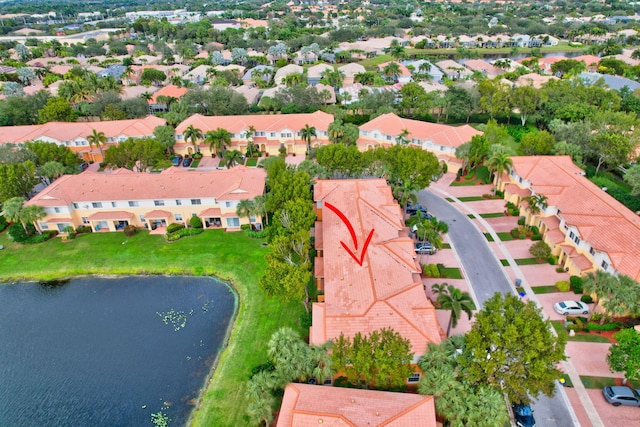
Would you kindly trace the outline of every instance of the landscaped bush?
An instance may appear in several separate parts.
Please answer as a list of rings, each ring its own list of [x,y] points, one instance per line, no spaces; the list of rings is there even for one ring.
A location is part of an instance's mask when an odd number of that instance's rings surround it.
[[[243,224],[240,226],[241,230],[250,230],[251,228],[251,224]]]
[[[566,292],[570,290],[570,283],[567,281],[558,281],[557,283],[556,281],[555,287],[561,292]]]
[[[557,271],[555,272],[562,273],[565,271],[563,267],[558,267],[555,270]]]
[[[440,277],[440,273],[437,266],[434,264],[429,264],[427,265],[422,265],[423,273],[424,273],[426,277],[431,277],[438,278]]]
[[[27,237],[26,231],[21,223],[15,223],[8,227],[8,233],[12,240],[18,243],[22,243],[26,241]]]
[[[603,318],[603,314],[602,313],[596,312],[597,313],[593,313],[593,314],[591,317],[591,321],[595,322],[599,322]]]
[[[476,174],[477,178],[481,180],[483,184],[488,184],[491,182],[490,177],[490,172],[488,168],[488,167],[483,165],[476,168]]]
[[[124,232],[125,236],[130,237],[134,236],[135,235],[137,231],[137,227],[133,225],[129,224],[128,225],[124,227]]]
[[[91,227],[89,226],[80,226],[76,228],[76,234],[87,233],[91,233],[92,231]]]
[[[185,228],[185,226],[181,223],[172,223],[167,226],[167,227],[166,233],[168,234],[173,233],[177,231]]]
[[[267,234],[266,231],[267,230],[256,231],[250,230],[246,230],[245,232],[248,237],[256,239],[261,239],[265,238]]]
[[[18,243],[26,244],[39,243],[46,241],[50,239],[58,234],[58,230],[53,230],[45,231],[41,234],[36,234],[33,225],[29,227],[31,235],[28,235],[21,223],[14,223],[9,227],[8,232],[12,240]]]
[[[518,216],[520,213],[519,208],[514,204],[510,202],[507,202],[506,205],[507,213],[512,216]]]
[[[533,235],[540,235],[540,232],[538,227],[536,226],[531,226],[530,229]]]
[[[570,278],[570,282],[571,288],[575,294],[582,294],[583,292],[583,281],[581,277],[579,276],[571,276]]]
[[[601,325],[597,323],[589,323],[586,328],[589,331],[612,331],[618,329],[622,326],[622,322],[615,322],[613,323],[608,323]]]
[[[178,240],[182,237],[200,234],[204,231],[202,228],[184,228],[172,233],[167,233],[164,238],[168,241],[174,241]]]
[[[197,216],[192,216],[189,221],[190,226],[193,228],[202,229],[203,227],[202,220]]]
[[[542,236],[539,234],[534,234],[531,236],[531,240],[534,241],[540,241],[542,240]]]
[[[518,238],[519,234],[519,228],[516,227],[510,231],[510,235],[514,238]]]
[[[0,232],[1,232],[6,228],[8,224],[4,216],[0,216]]]
[[[441,278],[447,278],[448,275],[446,269],[444,265],[440,263],[437,264],[437,269],[439,274]]]
[[[567,316],[565,321],[573,323],[573,325],[569,325],[567,328],[569,330],[579,331],[584,330],[587,319],[582,317],[572,316]]]
[[[558,257],[552,255],[548,257],[548,261],[550,265],[556,265],[558,262]]]
[[[523,226],[525,223],[525,219],[524,217],[520,217],[517,222],[517,223],[519,226]]]
[[[496,195],[500,198],[504,198],[504,192],[499,190],[496,190]]]
[[[531,246],[529,250],[530,254],[534,257],[539,260],[547,259],[551,253],[551,249],[546,243],[542,241],[538,241]]]
[[[588,304],[593,302],[593,298],[589,295],[582,295],[581,300],[583,302]],[[596,314],[598,314],[597,312]]]

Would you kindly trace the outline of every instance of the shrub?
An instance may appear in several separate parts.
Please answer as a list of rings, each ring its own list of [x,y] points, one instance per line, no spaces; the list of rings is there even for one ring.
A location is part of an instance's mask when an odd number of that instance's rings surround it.
[[[447,278],[447,273],[446,269],[444,265],[440,263],[437,264],[437,269],[440,277],[445,278]]]
[[[248,237],[256,239],[262,239],[266,237],[266,230],[256,231],[250,230],[246,230],[245,232]]]
[[[591,321],[598,322],[603,319],[603,314],[598,312],[594,313],[593,314],[591,317]]]
[[[558,281],[557,283],[556,281],[555,287],[561,292],[566,292],[570,290],[570,283],[567,281]]]
[[[581,277],[579,276],[571,276],[570,279],[571,288],[575,294],[582,294],[583,292],[583,282]]]
[[[519,239],[522,240],[526,239],[527,235],[526,237],[526,234],[522,233],[521,232],[518,236]]]
[[[582,295],[581,300],[583,302],[588,304],[593,302],[593,298],[589,295]],[[595,313],[594,315],[595,317],[595,314],[599,314],[600,313]]]
[[[184,224],[180,223],[172,223],[167,226],[167,227],[166,233],[168,234],[173,233],[177,231],[185,228]]]
[[[585,318],[573,316],[567,316],[566,319],[567,322],[572,322],[573,324],[573,330],[578,330],[576,331],[584,330],[587,319]],[[569,327],[566,328],[569,329]]]
[[[22,224],[20,223],[13,223],[8,229],[9,236],[10,236],[12,240],[18,243],[22,243],[26,241],[27,237],[28,237],[24,228]]]
[[[278,151],[279,151],[279,156],[282,157],[286,157],[287,155],[287,149],[283,146],[281,146]]]
[[[167,233],[164,238],[169,242],[178,240],[182,237],[200,234],[204,230],[201,228],[183,228],[171,233]]]
[[[0,216],[0,232],[1,232],[6,228],[8,224],[4,216]]]
[[[193,228],[202,229],[203,227],[202,220],[197,216],[192,216],[189,221],[190,226]]]
[[[251,228],[251,224],[243,224],[240,226],[241,230],[250,230]]]
[[[137,231],[137,227],[133,225],[129,224],[128,225],[124,227],[124,232],[125,236],[130,237],[134,236],[135,235]]]
[[[504,198],[504,192],[499,190],[496,190],[496,196],[499,196],[499,198]]]
[[[517,223],[519,226],[523,226],[525,223],[525,219],[524,217],[520,217],[517,222]]]
[[[601,325],[597,323],[589,323],[586,328],[589,331],[612,331],[616,329],[618,329],[622,326],[621,322],[616,322],[612,323],[609,323]]]
[[[484,184],[488,184],[491,182],[490,177],[490,171],[489,171],[488,167],[483,165],[476,168],[476,174],[477,178],[481,180]]]
[[[542,236],[539,234],[534,234],[531,236],[531,240],[534,241],[540,241],[542,240]]]
[[[548,257],[548,261],[550,265],[556,265],[558,262],[558,257],[552,255]]]
[[[530,229],[532,233],[532,234],[537,235],[541,234],[540,233],[539,228],[536,226],[531,226]]]
[[[80,226],[76,228],[76,232],[77,234],[84,233],[91,233],[92,231],[91,227],[89,226]]]
[[[54,230],[50,230],[52,231],[48,231],[41,233],[43,234],[35,234],[31,236],[30,236],[22,243],[32,244],[45,242],[55,236],[58,232]]]
[[[515,228],[510,231],[510,235],[514,238],[518,238],[519,234],[519,228]]]
[[[565,271],[563,267],[558,267],[554,270],[556,270],[556,272],[561,273]]]
[[[546,243],[542,241],[538,241],[531,246],[529,250],[530,254],[537,259],[541,260],[549,258],[551,254],[551,249]]]
[[[423,273],[428,277],[440,278],[440,272],[438,268],[439,267],[434,264],[430,264],[426,265],[422,265]]]

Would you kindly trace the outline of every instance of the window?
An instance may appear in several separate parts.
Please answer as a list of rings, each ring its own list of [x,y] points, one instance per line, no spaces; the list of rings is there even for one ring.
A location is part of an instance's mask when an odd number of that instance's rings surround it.
[[[72,204],[74,209],[78,209],[79,207],[78,203],[74,203]]]
[[[201,205],[201,199],[191,199],[191,204],[194,205]]]
[[[275,137],[276,135],[276,133],[275,132],[271,132],[270,135],[270,137]]]
[[[48,230],[48,224],[45,222],[40,222],[39,225],[40,225],[40,229],[43,230]]]
[[[235,217],[233,218],[227,218],[227,226],[230,227],[239,227],[240,225],[240,223],[239,218]]]
[[[574,242],[578,245],[579,245],[581,240],[580,239],[577,235],[574,239]]]
[[[173,215],[175,216],[174,217],[176,221],[182,221],[183,219],[182,214],[177,213]]]
[[[117,203],[115,202],[111,202],[111,207],[115,207],[114,208],[117,206]]]
[[[389,135],[387,135],[386,138],[386,140],[391,141],[392,139],[393,138]]]
[[[408,383],[415,383],[419,382],[421,375],[420,373],[412,373],[408,378]]]
[[[144,215],[140,214],[142,215],[139,215],[140,222],[144,222],[145,220],[145,219]]]
[[[568,227],[566,223],[564,224],[563,225],[564,229],[567,230],[568,230]]]
[[[71,224],[67,223],[58,223],[57,226],[58,231],[60,232],[64,232],[65,228]]]
[[[589,251],[589,253],[593,256],[595,256],[595,251],[592,246]]]
[[[54,207],[54,212],[56,213],[60,213],[60,211],[61,211],[59,207]]]
[[[181,134],[177,134],[176,136],[175,134],[175,139],[178,140],[183,140],[184,138],[185,137]]]
[[[102,208],[102,203],[100,202],[92,202],[92,207],[95,208]]]
[[[602,261],[601,266],[604,270],[607,270],[608,268],[608,263],[606,261]]]
[[[256,221],[256,217],[254,216],[250,216],[250,221],[251,223],[255,223]]]
[[[569,238],[572,239],[574,239],[575,234],[573,233],[575,232],[570,232],[569,234]]]
[[[232,207],[232,202],[228,201],[225,202],[225,207],[229,208]]]
[[[137,207],[139,206],[139,202],[137,201],[129,201],[128,203],[129,207]]]
[[[176,204],[177,206],[181,206],[182,204],[181,200],[177,199],[176,200]]]
[[[154,200],[154,205],[157,206],[164,206],[165,204],[163,200]]]
[[[82,217],[81,219],[83,224],[89,224],[89,221],[87,217]]]

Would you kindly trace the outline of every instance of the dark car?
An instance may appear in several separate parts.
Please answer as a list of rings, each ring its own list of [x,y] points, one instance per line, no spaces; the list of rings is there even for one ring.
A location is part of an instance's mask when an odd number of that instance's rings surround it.
[[[433,254],[436,252],[436,248],[429,242],[422,242],[414,245],[415,252],[419,254]]]
[[[628,406],[636,406],[640,407],[640,390],[624,386],[608,386],[603,388],[603,395],[606,401],[614,406],[619,406],[623,405]]]
[[[180,166],[183,160],[183,156],[181,155],[176,155],[172,157],[171,161],[174,167],[175,166]]]
[[[84,162],[78,166],[81,171],[85,171],[89,166],[90,165],[86,162]]]
[[[535,427],[536,423],[533,415],[533,411],[529,405],[521,404],[517,404],[513,406],[513,410],[515,421],[517,426],[522,427]]]
[[[406,213],[411,216],[415,215],[419,212],[420,212],[422,216],[427,214],[427,209],[425,206],[418,204],[409,204],[406,209]]]
[[[193,161],[192,158],[186,157],[182,163],[182,165],[185,167],[189,167]]]

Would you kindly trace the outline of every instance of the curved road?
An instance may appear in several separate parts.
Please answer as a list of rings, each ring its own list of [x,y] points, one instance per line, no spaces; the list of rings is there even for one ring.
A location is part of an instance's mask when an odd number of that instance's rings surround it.
[[[440,220],[446,222],[449,227],[448,236],[457,253],[460,260],[462,269],[475,296],[476,302],[482,307],[487,300],[497,292],[504,294],[515,293],[515,286],[511,284],[499,260],[490,248],[486,239],[466,214],[462,213],[442,197],[429,190],[423,190],[418,193],[419,202],[427,207],[429,211]],[[552,398],[541,395],[532,406],[535,412],[536,423],[540,427],[566,427],[572,425],[579,425],[575,420],[572,411],[568,408],[564,391],[556,384],[556,395]]]

